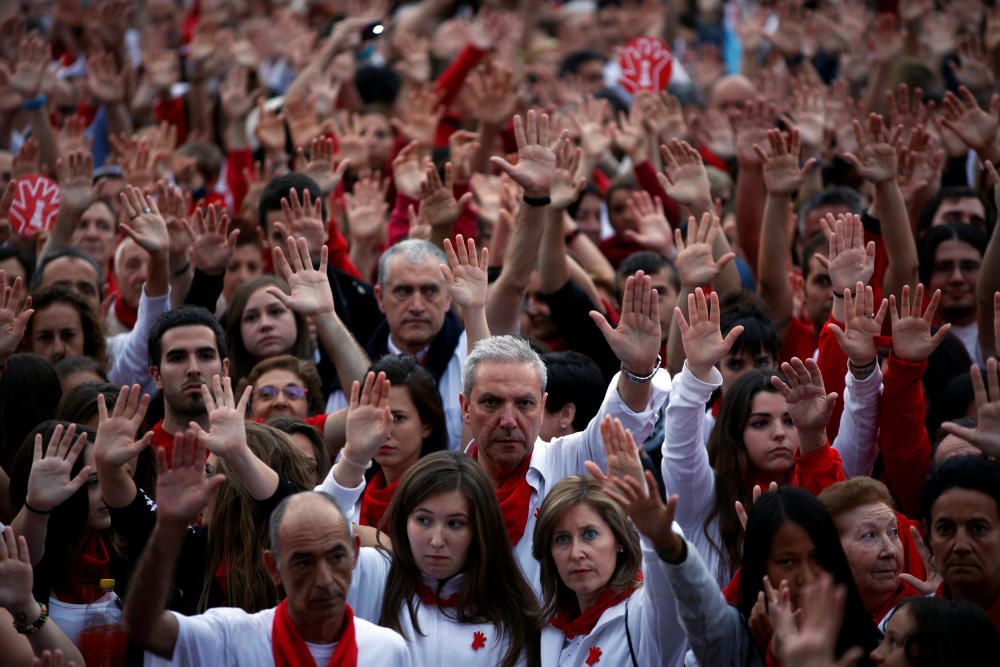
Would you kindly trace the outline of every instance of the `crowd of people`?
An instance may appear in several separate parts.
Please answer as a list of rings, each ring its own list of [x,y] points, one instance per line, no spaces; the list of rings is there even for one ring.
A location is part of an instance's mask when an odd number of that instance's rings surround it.
[[[1000,180],[1000,4],[970,0],[703,0],[402,0],[35,0],[0,9],[0,665],[358,665],[623,666],[945,667],[995,664],[1000,651]],[[669,59],[669,77],[633,76],[634,57],[658,73]]]

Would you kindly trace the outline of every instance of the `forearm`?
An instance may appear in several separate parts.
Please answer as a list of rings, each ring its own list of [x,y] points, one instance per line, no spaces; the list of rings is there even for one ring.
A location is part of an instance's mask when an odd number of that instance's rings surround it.
[[[672,320],[667,342],[667,367],[672,377],[682,371],[686,358],[686,353],[683,346],[683,339],[676,315]],[[687,305],[688,297],[692,292],[692,288],[682,286],[677,299],[677,304],[686,320],[689,316]]]
[[[916,244],[910,225],[905,202],[896,180],[892,180],[876,185],[875,205],[876,213],[881,223],[881,231],[888,259],[888,265],[882,286],[884,295],[894,294],[899,298],[903,285],[916,283],[918,263]]]
[[[485,174],[489,173],[489,159],[493,153],[493,149],[500,134],[500,127],[490,122],[481,122],[479,126],[479,146],[473,154],[470,163],[470,168],[473,173],[480,173]]]
[[[186,529],[185,525],[158,520],[133,575],[123,614],[127,635],[132,642],[145,649],[167,658],[171,656],[177,640],[179,630],[176,619],[165,610],[170,586],[173,581],[176,561],[180,553]]]
[[[721,270],[712,283],[713,289],[719,293],[720,299],[739,293],[742,289],[742,282],[735,261],[729,261]],[[733,251],[724,232],[716,235],[716,236],[713,246],[713,258],[716,260]]]
[[[978,278],[976,291],[978,304],[978,321],[979,343],[983,359],[994,356],[996,347],[995,333],[993,325],[994,315],[994,294],[1000,290],[1000,239],[1000,234],[994,231],[986,248]]]
[[[799,448],[800,456],[806,456],[827,446],[828,442],[826,428],[814,430],[797,429],[799,437]]]
[[[224,141],[226,149],[229,152],[246,149],[250,147],[248,136],[246,132],[246,119],[242,117],[225,122]]]
[[[249,493],[256,500],[261,501],[272,497],[277,489],[279,479],[277,473],[253,453],[249,447],[245,447],[237,453],[225,457],[226,462],[232,469],[236,476],[244,485]]]
[[[45,544],[47,533],[47,526],[49,514],[39,514],[30,510],[25,506],[23,506],[10,524],[16,534],[25,538],[28,546],[32,566],[38,565],[45,553]]]
[[[613,284],[615,275],[614,269],[608,260],[590,238],[581,233],[574,236],[567,247],[582,268],[591,276],[608,284]]]
[[[346,396],[350,395],[351,388],[354,381],[362,382],[371,363],[366,353],[348,329],[334,312],[315,316],[314,318],[320,343],[334,365],[342,388]]]
[[[18,648],[16,644],[26,641],[18,638],[24,637],[34,656],[40,656],[44,650],[54,651],[59,650],[63,653],[65,665],[72,661],[78,665],[84,666],[83,658],[79,650],[55,622],[47,621],[36,631],[27,635],[16,635],[11,617],[21,615],[30,622],[39,617],[41,609],[36,600],[32,599],[24,603],[13,605],[7,609],[11,616],[0,616],[0,624],[4,624],[4,631],[0,635],[0,644],[4,644],[4,659],[0,660],[0,664],[25,665],[32,663],[29,655],[24,663],[15,660],[9,663],[5,661],[11,658],[11,649],[17,656]],[[4,642],[10,642],[9,646]]]
[[[784,334],[792,314],[792,292],[786,273],[788,265],[789,244],[787,219],[790,201],[789,195],[768,195],[765,203],[763,232],[759,238],[757,272],[759,283],[758,289],[761,297],[769,308],[771,317],[780,335]]]
[[[589,299],[594,309],[606,315],[606,309],[601,298],[594,281],[586,271],[571,257],[567,257],[567,265],[569,276],[569,280],[585,294]]]
[[[168,280],[170,297],[170,308],[177,308],[184,304],[193,281],[193,267],[189,265],[186,269],[178,273],[171,269]],[[184,268],[182,263],[180,268]]]
[[[758,261],[758,252],[765,205],[765,187],[762,168],[759,164],[745,164],[741,163],[737,180],[735,209],[739,244],[750,267],[757,273]]]
[[[371,281],[375,275],[379,256],[379,250],[377,239],[366,240],[351,239],[349,254],[350,261],[356,268],[361,277],[366,281]]]
[[[147,280],[144,288],[147,295],[151,297],[165,296],[168,292],[170,272],[168,254],[165,251],[161,253],[151,253]]]
[[[539,284],[539,291],[543,293],[553,293],[559,290],[569,278],[568,274],[565,238],[563,234],[562,212],[551,207],[546,207],[545,217],[538,260]]]
[[[105,464],[98,462],[98,477],[101,496],[107,506],[113,509],[124,508],[131,504],[137,493],[137,488],[133,479],[129,474],[125,466],[117,466]]]
[[[60,205],[53,225],[39,255],[41,258],[68,248],[72,242],[72,235],[83,212]]]
[[[323,440],[331,459],[335,459],[345,444],[346,438],[346,423],[347,409],[343,408],[328,415],[324,425],[323,436]]]
[[[110,136],[131,136],[133,131],[132,120],[131,116],[127,107],[124,103],[109,105],[105,105],[105,114],[107,121],[107,131]]]
[[[518,320],[524,293],[527,288],[531,273],[535,268],[545,217],[545,207],[537,207],[522,203],[512,237],[507,244],[502,272],[490,290],[487,299],[486,312],[490,330],[496,335],[515,333],[518,329]]]
[[[487,321],[485,307],[479,307],[475,308],[462,308],[461,312],[466,332],[467,340],[467,350],[470,355],[477,342],[490,337],[490,332]]]
[[[212,109],[213,105],[211,95],[208,90],[206,78],[193,81],[187,95],[191,124],[190,131],[209,137],[213,136],[212,129]]]
[[[619,377],[617,385],[619,395],[627,407],[634,412],[642,412],[646,410],[652,395],[652,382],[638,383],[628,380],[624,372],[622,372]],[[649,368],[644,368],[640,369],[627,369],[637,375],[646,375],[653,369]]]

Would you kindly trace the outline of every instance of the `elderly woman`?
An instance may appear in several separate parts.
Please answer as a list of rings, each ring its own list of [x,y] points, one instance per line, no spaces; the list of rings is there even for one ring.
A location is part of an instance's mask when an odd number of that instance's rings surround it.
[[[927,574],[915,540],[919,538],[916,528],[919,524],[895,511],[892,497],[885,485],[871,477],[857,477],[830,486],[821,493],[819,498],[833,519],[863,603],[876,624],[880,623],[899,601],[905,598],[922,595],[922,591],[900,576],[905,572],[921,582]]]

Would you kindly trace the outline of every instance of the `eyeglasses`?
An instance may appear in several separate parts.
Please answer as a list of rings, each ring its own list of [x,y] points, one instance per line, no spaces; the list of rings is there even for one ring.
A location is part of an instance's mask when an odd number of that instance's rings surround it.
[[[289,384],[281,388],[271,385],[260,386],[255,392],[258,399],[265,400],[274,400],[278,395],[279,391],[289,400],[303,399],[307,393],[307,389],[298,385],[293,384]]]

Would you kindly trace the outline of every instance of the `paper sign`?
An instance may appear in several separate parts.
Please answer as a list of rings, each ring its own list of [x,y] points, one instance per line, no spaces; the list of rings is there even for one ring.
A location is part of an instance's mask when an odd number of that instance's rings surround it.
[[[625,90],[633,94],[639,91],[648,91],[659,92],[666,88],[670,80],[673,58],[670,50],[665,43],[654,37],[639,37],[629,42],[623,50],[619,59],[619,65],[621,72],[620,83]]]
[[[26,237],[34,237],[38,232],[50,229],[54,222],[59,206],[59,188],[56,182],[42,175],[34,175],[17,179],[15,195],[9,211],[9,218],[17,234]]]

